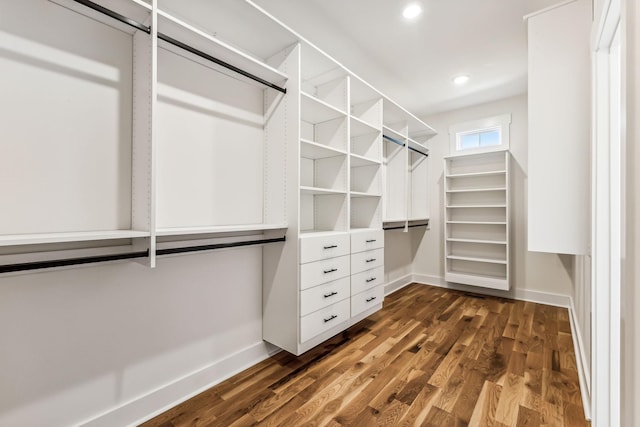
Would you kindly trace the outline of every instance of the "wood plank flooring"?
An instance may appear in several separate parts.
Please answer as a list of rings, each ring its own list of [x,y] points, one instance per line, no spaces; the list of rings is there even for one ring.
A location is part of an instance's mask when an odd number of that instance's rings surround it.
[[[455,426],[590,426],[584,417],[567,309],[531,303],[470,294],[424,285],[413,284],[386,298],[382,310],[320,346],[298,357],[283,352],[258,364],[143,424],[147,427],[218,426],[410,426],[416,425],[440,427]]]

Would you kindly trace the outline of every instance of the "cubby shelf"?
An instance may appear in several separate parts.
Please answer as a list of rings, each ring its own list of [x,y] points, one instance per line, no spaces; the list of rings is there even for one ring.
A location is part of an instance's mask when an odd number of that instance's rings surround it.
[[[381,161],[369,158],[355,154],[352,153],[350,156],[351,156],[351,167],[358,167],[374,165],[379,165],[382,163]]]
[[[343,155],[347,154],[345,151],[331,147],[305,139],[301,139],[301,157],[312,159],[319,159]]]
[[[475,177],[498,176],[507,174],[505,170],[501,170],[497,171],[477,172],[472,173],[468,173],[450,174],[445,177],[449,179]]]
[[[388,136],[403,142],[403,140],[407,138],[407,135],[395,130],[390,127],[386,125],[383,125],[383,133]]]
[[[301,186],[300,189],[301,193],[313,195],[345,195],[347,192],[343,190],[337,190],[305,186]]]
[[[478,208],[507,208],[506,204],[478,204],[476,205],[470,204],[466,205],[448,205],[447,207],[451,209],[459,209]]]
[[[380,129],[372,124],[369,123],[355,116],[350,116],[351,124],[351,137],[355,137],[370,134],[380,133]]]
[[[302,120],[311,123],[320,123],[341,118],[346,117],[346,113],[314,96],[304,92],[301,92],[301,100]]]
[[[382,194],[378,193],[361,192],[355,191],[351,191],[350,194],[351,197],[382,197]]]
[[[470,224],[489,225],[505,225],[508,223],[505,221],[446,221],[447,224]]]
[[[487,187],[485,188],[474,188],[464,189],[450,190],[446,190],[447,193],[462,193],[479,192],[500,191],[505,191],[507,187]]]

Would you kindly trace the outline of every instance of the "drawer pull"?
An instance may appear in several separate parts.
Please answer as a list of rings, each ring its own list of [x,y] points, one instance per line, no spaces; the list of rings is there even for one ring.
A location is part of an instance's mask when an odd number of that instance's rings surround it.
[[[338,292],[334,291],[332,291],[332,292],[328,294],[324,294],[324,298],[328,298],[330,297],[338,294]]]
[[[331,268],[333,269],[325,270],[323,272],[324,274],[333,273],[331,272],[336,272],[337,270],[337,268]]]
[[[373,258],[365,260],[366,263],[372,262],[376,261],[376,258]]]
[[[366,240],[366,243],[369,243],[376,242],[376,239],[370,239]]]
[[[378,297],[373,296],[375,297],[371,297],[366,299],[366,302],[370,302],[376,299]]]
[[[338,246],[334,244],[335,245],[324,246],[324,248],[325,250],[335,248],[339,247]]]
[[[373,278],[366,279],[366,283],[369,283],[376,280],[376,278],[375,277],[371,277]]]
[[[332,315],[328,318],[325,318],[324,321],[326,323],[338,317],[336,316],[338,315]]]

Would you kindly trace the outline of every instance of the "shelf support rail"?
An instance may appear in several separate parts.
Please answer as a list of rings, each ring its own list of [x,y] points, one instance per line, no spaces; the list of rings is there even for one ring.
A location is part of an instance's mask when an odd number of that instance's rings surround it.
[[[201,51],[159,32],[157,33],[158,38],[166,42],[216,64],[257,82],[265,86],[286,94],[286,88],[279,86],[251,73]],[[146,26],[127,17],[93,2],[89,0],[74,0],[74,1],[109,17],[151,35],[151,27]]]
[[[407,146],[406,145],[406,144],[394,138],[387,135],[383,134],[383,138],[384,138],[394,143],[403,147]],[[411,150],[424,156],[426,157],[430,156],[428,154],[409,146],[409,150]]]

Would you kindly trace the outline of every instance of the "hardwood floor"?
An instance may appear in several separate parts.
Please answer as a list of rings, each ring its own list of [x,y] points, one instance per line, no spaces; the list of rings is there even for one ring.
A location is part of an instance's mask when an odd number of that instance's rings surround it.
[[[584,416],[567,309],[532,303],[475,295],[428,286],[413,284],[387,297],[382,310],[320,346],[297,358],[283,351],[143,424],[147,427],[212,426],[404,426],[417,425],[441,427],[450,426],[589,426]]]

